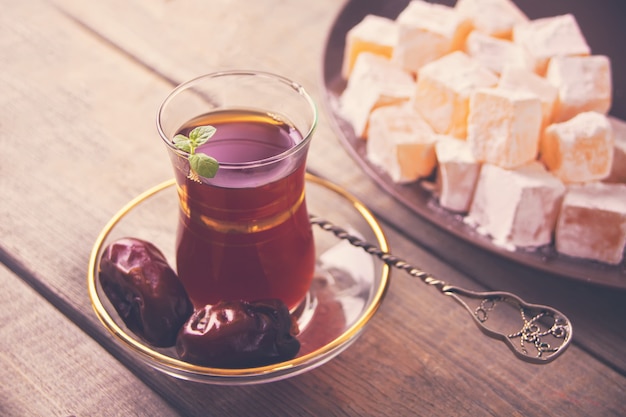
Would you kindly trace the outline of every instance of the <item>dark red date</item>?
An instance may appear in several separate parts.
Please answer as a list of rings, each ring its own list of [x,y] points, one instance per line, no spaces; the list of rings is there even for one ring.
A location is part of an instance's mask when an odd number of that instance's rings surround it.
[[[176,342],[176,338],[181,327],[192,314],[193,307],[178,277],[168,264],[162,252],[149,242],[134,238],[122,238],[107,246],[101,257],[100,263],[99,278],[104,292],[128,328],[151,345],[161,347],[173,346]]]
[[[224,301],[195,311],[180,331],[176,345],[177,352],[182,360],[199,365],[224,368],[244,368],[262,366],[291,359],[296,356],[300,348],[300,342],[294,337],[298,333],[297,324],[293,321],[285,304],[278,300],[266,300],[254,302],[234,301]]]

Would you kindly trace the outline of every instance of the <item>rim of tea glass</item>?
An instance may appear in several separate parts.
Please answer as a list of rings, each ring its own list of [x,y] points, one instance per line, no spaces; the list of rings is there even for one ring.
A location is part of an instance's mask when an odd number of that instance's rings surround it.
[[[217,368],[194,365],[158,351],[132,336],[118,325],[102,302],[98,291],[97,280],[99,264],[99,254],[106,239],[115,226],[128,212],[153,195],[167,188],[175,185],[175,179],[170,179],[142,193],[130,201],[113,216],[101,231],[95,242],[90,255],[88,270],[88,292],[92,306],[98,318],[107,330],[148,365],[169,375],[185,380],[222,385],[240,385],[274,381],[297,375],[329,361],[345,350],[354,342],[381,305],[389,285],[390,269],[387,264],[382,264],[381,280],[374,293],[369,304],[356,321],[340,335],[330,342],[311,352],[287,361],[254,368]],[[385,234],[372,212],[359,200],[347,191],[331,182],[307,172],[306,180],[327,188],[345,198],[361,215],[374,234],[379,248],[384,251],[389,250]]]
[[[238,76],[253,76],[270,79],[281,83],[290,88],[296,93],[300,95],[308,104],[312,113],[312,118],[308,132],[300,132],[302,135],[302,140],[294,146],[283,152],[261,160],[242,162],[220,162],[220,169],[237,169],[258,167],[276,162],[284,159],[296,153],[310,142],[313,134],[317,126],[319,116],[317,106],[307,90],[300,84],[284,76],[265,71],[251,70],[243,70],[235,69],[233,70],[225,70],[208,73],[189,80],[180,84],[169,93],[158,109],[156,122],[158,132],[161,138],[170,149],[176,153],[183,156],[188,156],[188,153],[176,147],[172,138],[168,137],[161,125],[162,115],[167,105],[179,94],[183,91],[191,88],[196,84],[206,79],[223,77]],[[282,121],[288,123],[292,123],[287,119]]]

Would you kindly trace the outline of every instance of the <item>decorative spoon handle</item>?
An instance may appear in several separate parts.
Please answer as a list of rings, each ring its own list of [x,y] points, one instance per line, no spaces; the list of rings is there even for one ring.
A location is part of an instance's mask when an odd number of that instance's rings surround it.
[[[486,335],[504,341],[517,357],[531,363],[543,364],[552,361],[562,354],[572,341],[572,324],[566,316],[552,307],[527,303],[515,295],[507,292],[476,292],[450,285],[401,259],[354,235],[322,218],[311,215],[310,222],[348,242],[356,247],[360,247],[368,253],[377,257],[390,266],[400,269],[428,284],[437,288],[441,293],[451,296],[470,313],[475,323]]]

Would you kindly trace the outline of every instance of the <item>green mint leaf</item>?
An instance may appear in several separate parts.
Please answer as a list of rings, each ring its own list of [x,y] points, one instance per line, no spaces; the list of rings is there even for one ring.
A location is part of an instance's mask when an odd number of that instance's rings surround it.
[[[215,134],[216,130],[213,126],[200,126],[195,128],[191,131],[189,135],[189,139],[196,145],[196,147],[201,145],[205,143]]]
[[[192,153],[192,144],[189,138],[181,134],[174,136],[174,143],[177,148],[184,151],[188,153]]]
[[[189,154],[188,159],[192,173],[190,173],[190,178],[198,179],[195,174],[207,178],[213,178],[216,174],[219,168],[219,164],[217,160],[203,153],[196,154],[196,148],[207,142],[215,133],[217,129],[212,126],[200,126],[195,128],[189,133],[189,137],[179,134],[173,138],[174,145],[179,149]]]
[[[189,162],[192,169],[194,171],[199,175],[206,178],[213,178],[216,174],[219,168],[219,163],[213,158],[205,154],[201,153],[189,155]]]

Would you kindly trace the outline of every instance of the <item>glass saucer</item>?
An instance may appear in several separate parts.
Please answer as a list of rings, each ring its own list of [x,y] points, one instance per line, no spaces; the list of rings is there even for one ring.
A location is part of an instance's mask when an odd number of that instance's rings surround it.
[[[306,301],[294,312],[302,329],[298,337],[301,343],[301,350],[294,359],[262,367],[239,369],[212,368],[194,365],[178,359],[173,347],[164,349],[152,347],[128,330],[104,294],[98,279],[99,260],[105,247],[114,240],[127,236],[140,238],[154,243],[164,254],[171,265],[175,265],[175,244],[178,210],[178,200],[174,181],[170,180],[154,187],[133,199],[116,214],[102,230],[93,247],[90,257],[88,275],[88,291],[94,311],[106,329],[114,336],[116,341],[140,360],[160,371],[177,378],[210,384],[237,385],[269,382],[283,379],[309,371],[331,360],[350,346],[360,335],[381,304],[388,286],[390,271],[386,264],[346,241],[341,241],[331,233],[313,225],[317,255],[316,273]],[[387,251],[387,242],[381,227],[367,208],[348,192],[332,183],[311,174],[307,174],[306,193],[309,213],[330,221]]]

